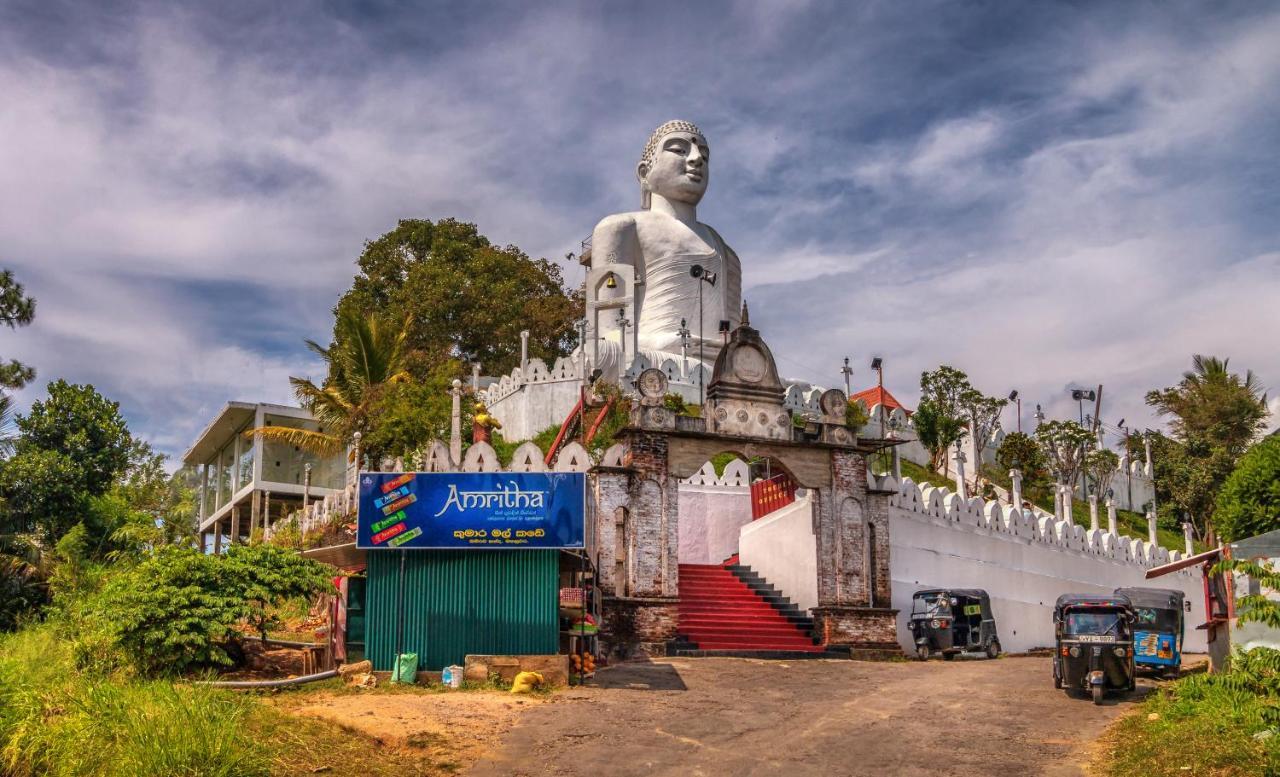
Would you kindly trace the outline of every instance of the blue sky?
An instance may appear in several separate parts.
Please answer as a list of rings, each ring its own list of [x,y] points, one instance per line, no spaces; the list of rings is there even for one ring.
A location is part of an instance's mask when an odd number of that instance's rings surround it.
[[[288,401],[287,377],[318,371],[301,340],[328,336],[330,307],[350,281],[361,245],[408,217],[474,220],[491,239],[554,259],[574,249],[601,216],[638,206],[634,166],[650,129],[668,118],[689,118],[705,130],[714,154],[712,186],[700,212],[741,255],[752,315],[789,376],[838,385],[841,358],[853,357],[856,385],[870,385],[869,357],[885,357],[887,385],[907,403],[915,401],[919,372],[945,362],[964,369],[989,394],[1022,391],[1026,417],[1038,401],[1054,416],[1074,416],[1070,386],[1105,384],[1104,420],[1153,425],[1142,393],[1174,383],[1194,353],[1214,353],[1280,387],[1280,156],[1280,7],[1265,3],[809,3],[480,4],[368,3],[217,4],[4,2],[0,6],[0,258],[39,300],[33,326],[0,334],[0,355],[34,364],[40,378],[18,398],[26,407],[54,377],[90,383],[121,403],[133,429],[167,453],[180,454],[225,400]]]

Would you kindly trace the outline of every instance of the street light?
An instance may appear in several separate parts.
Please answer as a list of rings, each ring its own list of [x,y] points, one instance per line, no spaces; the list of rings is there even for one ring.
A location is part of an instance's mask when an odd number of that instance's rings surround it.
[[[1017,430],[1020,434],[1022,432],[1021,419],[1021,403],[1019,393],[1016,389],[1011,391],[1008,397],[1009,401],[1016,403],[1017,411]]]
[[[847,398],[851,397],[851,377],[853,373],[853,370],[850,365],[850,361],[849,357],[844,357],[844,363],[841,372],[843,374],[846,387],[846,396]]]
[[[880,432],[881,438],[885,437],[884,403],[883,402],[883,361],[881,357],[877,356],[871,360],[870,369],[877,373],[877,385],[881,390],[878,394],[877,398]]]
[[[699,335],[699,351],[700,373],[699,377],[700,399],[700,406],[705,404],[705,397],[704,376],[705,372],[704,345],[703,282],[714,288],[717,277],[716,273],[708,271],[700,264],[694,264],[690,269],[690,275],[701,282],[698,285]]]

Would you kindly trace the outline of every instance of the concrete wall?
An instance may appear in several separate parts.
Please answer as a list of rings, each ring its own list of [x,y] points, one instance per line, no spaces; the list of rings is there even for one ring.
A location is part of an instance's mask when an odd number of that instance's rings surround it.
[[[1108,593],[1121,586],[1145,586],[1183,589],[1192,603],[1184,650],[1202,653],[1206,648],[1204,633],[1193,628],[1204,621],[1202,584],[1198,572],[1179,572],[1148,583],[1144,578],[1145,570],[1182,557],[1181,553],[1129,538],[1087,530],[1040,512],[1023,513],[1005,505],[974,499],[965,502],[944,489],[918,486],[906,478],[900,485],[887,478],[880,486],[897,490],[890,503],[892,555],[893,606],[898,609],[899,640],[905,650],[912,648],[906,627],[914,591],[937,587],[973,587],[985,589],[991,596],[1002,648],[1014,652],[1053,645],[1052,606],[1062,593]]]
[[[735,459],[726,466],[723,475],[718,477],[709,461],[695,476],[680,482],[678,489],[678,563],[693,564],[718,564],[738,552],[739,532],[743,525],[752,522],[747,464]]]
[[[818,605],[816,551],[816,540],[813,530],[813,514],[811,497],[807,493],[795,502],[757,521],[742,526],[739,551],[742,564],[749,566],[777,588],[802,610],[808,610]]]

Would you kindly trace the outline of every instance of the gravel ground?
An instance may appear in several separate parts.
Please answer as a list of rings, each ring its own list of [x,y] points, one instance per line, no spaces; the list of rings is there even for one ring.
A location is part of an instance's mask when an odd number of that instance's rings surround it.
[[[762,661],[747,659],[662,659],[649,663],[624,664],[599,670],[594,684],[554,695],[552,700],[524,712],[497,749],[490,752],[467,772],[476,777],[526,775],[917,775],[1082,775],[1091,754],[1092,743],[1112,719],[1131,711],[1157,681],[1141,677],[1136,693],[1111,695],[1102,707],[1053,689],[1049,656],[944,662]]]

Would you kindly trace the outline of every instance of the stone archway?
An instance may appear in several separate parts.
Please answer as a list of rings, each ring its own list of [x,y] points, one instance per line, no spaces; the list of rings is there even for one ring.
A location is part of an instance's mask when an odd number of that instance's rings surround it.
[[[880,449],[879,441],[862,441],[844,424],[845,394],[835,389],[823,396],[821,417],[798,426],[783,405],[784,391],[767,347],[745,320],[719,355],[701,417],[679,416],[662,405],[668,379],[660,369],[647,370],[635,380],[639,395],[629,426],[621,433],[623,449],[618,465],[593,469],[597,499],[595,515],[611,515],[618,504],[629,510],[625,528],[631,553],[626,580],[600,578],[605,607],[602,629],[605,644],[614,654],[664,654],[677,629],[679,593],[679,481],[695,475],[710,457],[725,450],[774,459],[814,496],[812,526],[816,550],[817,604],[811,611],[823,645],[833,649],[884,649],[896,646],[895,611],[872,604],[889,601],[888,494],[868,490],[866,456]],[[867,521],[876,523],[874,553],[866,553]],[[600,568],[615,569],[614,561],[601,558]],[[609,531],[617,531],[611,517]]]

